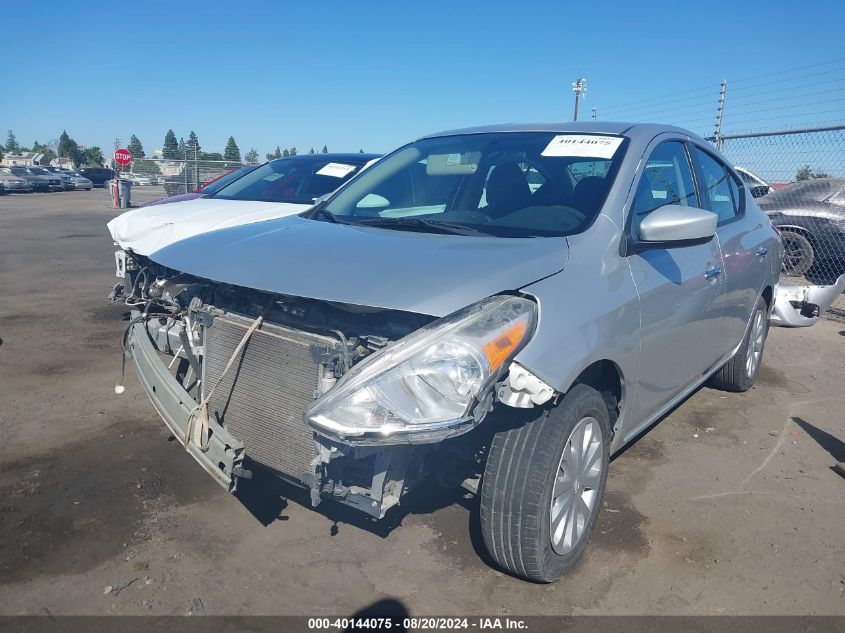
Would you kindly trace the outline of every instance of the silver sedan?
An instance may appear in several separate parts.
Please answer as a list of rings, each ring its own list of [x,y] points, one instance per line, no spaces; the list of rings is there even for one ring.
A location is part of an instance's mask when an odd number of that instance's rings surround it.
[[[737,173],[711,144],[681,128],[617,123],[565,123],[474,128],[427,136],[395,150],[302,214],[205,233],[169,245],[145,257],[118,252],[118,274],[127,302],[136,308],[126,338],[142,384],[167,425],[204,469],[229,491],[251,482],[245,459],[309,489],[313,506],[329,498],[381,519],[410,490],[434,479],[478,494],[483,539],[494,561],[509,573],[547,583],[569,571],[583,555],[601,508],[611,457],[705,382],[728,391],[746,391],[757,379],[778,291],[781,245],[777,234]],[[322,175],[344,173],[344,164],[331,164]],[[278,186],[297,187],[295,178]]]

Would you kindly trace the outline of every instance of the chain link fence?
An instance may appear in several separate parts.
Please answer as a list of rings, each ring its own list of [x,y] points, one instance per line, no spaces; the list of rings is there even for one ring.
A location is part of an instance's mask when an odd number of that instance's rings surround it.
[[[133,187],[158,187],[162,197],[178,195],[192,192],[218,178],[247,164],[243,161],[223,160],[218,152],[198,152],[188,146],[174,156],[136,159],[125,171],[121,172],[121,178],[125,178],[133,181]]]
[[[726,134],[711,139],[738,170],[760,206],[780,231],[784,249],[781,282],[788,284],[830,284],[845,271],[845,124],[754,132]]]

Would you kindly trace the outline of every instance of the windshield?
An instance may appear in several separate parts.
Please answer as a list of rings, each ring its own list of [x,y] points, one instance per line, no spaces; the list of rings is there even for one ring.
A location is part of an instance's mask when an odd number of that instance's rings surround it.
[[[274,160],[259,167],[248,174],[221,188],[213,197],[222,199],[311,204],[318,198],[333,191],[356,173],[371,156],[361,155],[360,160],[333,160],[329,157],[309,156]]]
[[[29,167],[30,172],[35,174],[38,175],[51,175],[50,172],[45,169],[37,167]]]
[[[238,179],[257,168],[257,165],[247,165],[223,175],[209,182],[197,190],[198,193],[209,195],[217,193],[221,189],[232,182]]]
[[[329,201],[322,216],[329,220],[375,225],[391,229],[495,235],[503,237],[533,237],[570,235],[585,230],[592,222],[603,204],[624,153],[623,137],[542,132],[511,132],[466,135],[424,139],[404,147],[378,162]]]

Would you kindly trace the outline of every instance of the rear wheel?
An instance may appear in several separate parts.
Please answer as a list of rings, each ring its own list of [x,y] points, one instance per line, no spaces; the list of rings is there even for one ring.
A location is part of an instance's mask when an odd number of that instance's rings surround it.
[[[794,231],[782,230],[780,235],[783,248],[782,271],[785,276],[789,276],[800,277],[805,275],[813,265],[815,258],[815,252],[812,244],[806,236]]]
[[[584,554],[602,502],[607,475],[611,431],[607,403],[598,391],[585,385],[575,385],[555,409],[538,411],[537,416],[519,427],[497,433],[491,445],[481,486],[481,523],[484,542],[489,553],[502,568],[518,576],[538,582],[552,582],[573,568]]]
[[[768,331],[767,305],[761,296],[757,301],[752,317],[751,324],[739,348],[731,360],[712,377],[711,384],[718,389],[735,392],[744,392],[752,387],[756,379],[762,360],[765,343]]]

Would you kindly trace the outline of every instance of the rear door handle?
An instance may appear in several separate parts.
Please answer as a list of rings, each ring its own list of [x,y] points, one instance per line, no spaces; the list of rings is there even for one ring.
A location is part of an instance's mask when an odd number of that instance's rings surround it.
[[[766,256],[769,250],[765,247],[761,247],[756,250],[756,255],[760,257]]]
[[[704,274],[706,279],[710,280],[714,279],[720,275],[722,271],[719,267],[714,267],[707,269]]]

